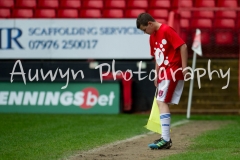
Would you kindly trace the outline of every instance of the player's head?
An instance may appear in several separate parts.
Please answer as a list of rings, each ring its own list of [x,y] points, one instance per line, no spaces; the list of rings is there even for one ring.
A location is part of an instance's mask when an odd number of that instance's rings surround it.
[[[150,14],[146,13],[141,13],[137,18],[136,22],[137,28],[141,30],[145,33],[148,34],[153,34],[151,33],[155,32],[155,28],[154,23],[156,22],[155,20]]]

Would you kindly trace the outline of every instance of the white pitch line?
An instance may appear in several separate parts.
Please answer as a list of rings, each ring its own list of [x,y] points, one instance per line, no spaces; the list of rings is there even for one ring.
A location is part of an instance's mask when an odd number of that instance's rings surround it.
[[[71,157],[77,157],[79,155],[86,153],[91,153],[95,152],[100,151],[107,148],[112,148],[114,146],[119,144],[128,142],[141,138],[151,134],[153,134],[156,132],[150,132],[140,135],[135,136],[124,140],[120,140],[116,142],[111,143],[106,145],[104,145],[100,147],[86,151],[83,152],[74,156]],[[176,122],[172,124],[171,123],[171,127],[174,127],[185,124],[186,123],[190,122],[190,120],[183,120]]]
[[[190,120],[182,120],[177,122],[176,122],[171,125],[171,127],[174,127],[185,124],[186,123],[190,122]]]

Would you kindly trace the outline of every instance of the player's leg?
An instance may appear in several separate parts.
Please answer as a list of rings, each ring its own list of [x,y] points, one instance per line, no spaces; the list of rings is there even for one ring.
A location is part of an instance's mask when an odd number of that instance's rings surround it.
[[[149,147],[152,149],[167,149],[171,148],[172,144],[172,142],[170,136],[170,128],[171,116],[168,104],[164,102],[160,101],[157,101],[160,110],[161,110],[160,114],[160,118],[162,134],[160,139],[156,140],[155,140],[153,144],[149,144]]]
[[[179,81],[178,81],[165,80],[160,83],[159,84],[158,89],[157,102],[159,107],[160,113],[160,117],[162,132],[162,136],[160,139],[156,140],[155,140],[153,144],[149,144],[149,147],[153,149],[161,149],[165,148],[168,149],[172,146],[172,142],[170,136],[170,130],[171,116],[169,106],[169,104],[178,104],[183,88],[183,83],[179,83]]]
[[[161,110],[160,114],[160,118],[162,133],[162,135],[161,135],[163,139],[167,142],[170,141],[170,130],[171,116],[169,108],[169,105],[167,103],[159,101],[157,101],[159,108],[160,112]]]
[[[160,113],[160,119],[162,131],[162,137],[165,142],[169,142],[170,140],[170,128],[171,118],[170,109],[168,104],[171,103],[172,98],[174,94],[174,92],[178,82],[176,81],[169,80],[165,80],[160,83],[158,87],[159,93],[157,98],[157,102],[159,107]]]

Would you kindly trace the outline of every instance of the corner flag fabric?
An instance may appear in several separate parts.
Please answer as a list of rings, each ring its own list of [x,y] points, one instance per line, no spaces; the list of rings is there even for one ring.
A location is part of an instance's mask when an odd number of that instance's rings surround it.
[[[201,41],[201,31],[198,29],[196,29],[196,33],[194,39],[192,47],[192,50],[200,56],[202,56],[202,52]]]
[[[148,120],[148,122],[146,126],[145,126],[148,130],[161,134],[162,130],[161,132],[160,118],[160,114],[159,109],[157,103],[156,97],[154,95],[154,98],[151,111],[150,116]]]

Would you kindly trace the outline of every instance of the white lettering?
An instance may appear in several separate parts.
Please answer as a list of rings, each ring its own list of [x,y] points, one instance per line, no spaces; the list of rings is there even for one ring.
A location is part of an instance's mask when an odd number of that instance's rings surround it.
[[[7,104],[7,100],[9,92],[7,91],[1,91],[0,94],[0,105],[6,105]]]
[[[183,72],[187,71],[185,70],[189,70],[192,72],[187,72],[184,76],[184,81],[187,81],[194,78],[194,72],[192,68],[191,67],[187,67],[183,69]],[[189,75],[189,76],[188,77],[188,75]]]
[[[154,81],[157,77],[157,74],[155,69],[152,69],[149,74],[149,79],[150,81]],[[152,75],[151,76],[152,72],[154,73],[154,77],[155,78],[151,79]]]
[[[50,76],[51,81],[54,81],[56,77],[58,69],[59,68],[57,68],[53,76],[52,70],[49,70],[44,77],[43,69],[40,70],[42,78],[44,81],[48,76],[49,74]]]
[[[106,106],[107,105],[108,97],[107,95],[100,95],[98,99],[98,104],[101,106]]]
[[[73,96],[72,92],[63,92],[61,95],[60,99],[60,103],[65,106],[67,106],[71,105],[73,100]]]
[[[69,81],[69,67],[64,75],[63,74],[61,69],[59,69],[59,70],[61,78],[64,78],[66,75],[67,77],[66,85],[60,88],[63,89],[67,88]]]
[[[159,70],[159,80],[165,80],[167,79],[167,75],[166,71],[164,67],[161,67]],[[162,88],[162,90],[167,87],[167,83],[168,84],[166,80],[164,85],[165,86],[162,86],[161,90]],[[162,78],[161,74],[163,70],[163,72],[164,76]]]
[[[208,75],[210,80],[212,80],[212,75],[214,72],[217,73],[219,79],[219,73],[215,70],[211,71],[211,60],[209,58],[208,63]]]
[[[45,92],[41,91],[39,94],[38,103],[38,105],[43,105],[44,104]]]
[[[97,102],[97,97],[93,94],[92,94],[90,90],[87,94],[87,98],[86,103],[87,106],[94,106]]]
[[[199,89],[201,88],[201,79],[200,81],[201,77],[202,77],[206,74],[206,70],[202,68],[198,68],[193,71],[195,72],[196,70],[197,74],[197,78]],[[204,72],[200,75],[199,71],[201,70]]]
[[[74,80],[75,80],[79,72],[81,73],[81,76],[83,80],[84,78],[84,74],[82,70],[79,70],[75,75],[74,70],[71,69],[72,76]]]
[[[113,105],[113,100],[115,97],[114,92],[112,90],[109,95],[109,101],[108,105],[111,106]]]
[[[81,106],[84,102],[83,95],[84,97],[84,92],[76,92],[74,96],[74,99],[73,104],[76,106]]]
[[[220,69],[220,73],[222,78],[226,78],[224,77],[228,76],[227,79],[227,85],[223,87],[222,88],[222,89],[226,89],[228,87],[230,79],[230,67],[224,76],[223,73],[222,69]]]
[[[28,73],[28,75],[29,81],[33,81],[35,78],[37,82],[39,80],[38,73],[38,69],[36,69],[36,73],[34,77],[32,79],[31,76],[31,68]]]
[[[145,71],[141,71],[142,65],[142,61],[139,62],[138,71],[133,72],[134,74],[138,74],[138,79],[139,81],[143,80],[148,76],[146,76],[142,78],[141,77],[142,72],[143,73],[147,73]]]
[[[10,73],[11,75],[11,81],[10,79],[11,83],[12,83],[14,79],[13,80],[13,75],[22,75],[23,80],[25,85],[26,85],[26,83],[25,72],[24,72],[22,64],[20,60],[17,60],[14,65],[13,68],[12,72]],[[19,64],[19,65],[21,72],[15,72],[15,69],[17,64]]]
[[[181,68],[179,68],[173,72],[172,69],[173,68],[170,69],[171,75],[172,76],[174,83],[176,80],[175,76],[178,71],[183,69]]]
[[[124,80],[129,81],[133,76],[132,71],[128,69],[124,74],[121,70],[119,70],[115,71],[115,60],[113,60],[112,63],[112,72],[114,80],[116,80],[116,75],[120,75],[121,73],[121,77],[122,76]],[[127,80],[127,77],[128,73],[127,75],[128,72],[130,75],[128,78]]]
[[[24,92],[23,91],[19,91],[17,95],[17,92],[13,91],[11,92],[10,93],[8,103],[9,105],[13,105],[15,103],[17,105],[21,105],[22,104],[23,96]]]
[[[110,70],[110,65],[106,63],[102,63],[104,64],[101,64],[95,67],[95,69],[98,69],[99,67],[100,78],[102,84],[102,82],[103,76],[107,76],[109,74]],[[103,72],[102,68],[103,66],[107,66],[108,67],[108,71],[107,72],[103,74],[102,70]]]
[[[54,105],[58,105],[59,98],[60,94],[60,92],[54,92],[54,93],[49,91],[49,92],[46,93],[45,105],[50,105],[50,104]]]
[[[36,105],[37,100],[38,92],[33,92],[33,95],[30,91],[26,91],[28,92],[25,92],[23,103],[23,105],[28,105],[28,104],[32,105]]]

